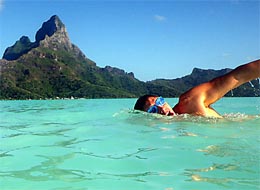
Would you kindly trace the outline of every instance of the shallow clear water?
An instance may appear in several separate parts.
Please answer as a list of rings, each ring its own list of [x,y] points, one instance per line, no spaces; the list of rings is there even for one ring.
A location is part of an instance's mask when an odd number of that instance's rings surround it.
[[[89,99],[75,100],[25,101],[0,101],[1,111],[0,117],[1,121],[0,128],[0,186],[2,190],[28,189],[47,190],[83,190],[87,189],[96,190],[131,190],[135,189],[164,190],[208,190],[219,189],[250,190],[260,189],[260,151],[259,147],[260,117],[260,98],[224,98],[213,106],[226,117],[222,119],[210,119],[186,115],[169,117],[135,112],[131,109],[136,99],[87,100]],[[174,105],[178,99],[167,99],[170,104]]]

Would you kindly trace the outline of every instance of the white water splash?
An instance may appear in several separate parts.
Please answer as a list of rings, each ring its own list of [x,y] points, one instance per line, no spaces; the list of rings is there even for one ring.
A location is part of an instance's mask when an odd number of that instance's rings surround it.
[[[253,89],[254,87],[254,86],[250,80],[249,83],[250,84]]]

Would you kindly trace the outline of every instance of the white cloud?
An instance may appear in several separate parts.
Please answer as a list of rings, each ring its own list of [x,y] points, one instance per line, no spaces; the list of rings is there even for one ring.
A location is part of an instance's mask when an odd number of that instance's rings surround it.
[[[4,4],[4,0],[0,0],[0,11],[2,11],[4,5],[2,4]]]
[[[165,17],[161,15],[154,15],[154,19],[157,21],[161,22],[166,21],[166,17]]]
[[[222,53],[222,57],[225,57],[226,58],[231,56],[231,54],[226,52],[224,53]]]

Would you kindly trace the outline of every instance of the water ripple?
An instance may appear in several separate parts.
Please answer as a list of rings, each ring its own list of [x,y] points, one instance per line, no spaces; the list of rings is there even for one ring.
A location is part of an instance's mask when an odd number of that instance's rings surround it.
[[[144,157],[137,155],[144,152],[148,152],[158,150],[155,148],[140,148],[135,152],[131,153],[127,153],[127,154],[121,156],[107,155],[99,155],[92,152],[76,152],[76,153],[89,156],[100,158],[113,159],[123,159],[131,157],[133,157],[133,156],[139,159],[146,159],[148,158]]]

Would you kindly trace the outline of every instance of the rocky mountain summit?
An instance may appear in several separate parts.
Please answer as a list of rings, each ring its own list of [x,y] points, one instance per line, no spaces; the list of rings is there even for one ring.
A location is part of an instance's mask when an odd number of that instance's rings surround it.
[[[71,44],[69,40],[68,34],[67,34],[65,26],[61,21],[57,15],[53,15],[48,21],[43,23],[41,28],[37,31],[36,36],[35,35],[36,42],[40,42],[40,41],[45,39],[46,36],[48,36],[50,37],[56,33],[56,37],[54,38],[58,38],[63,41],[64,44],[68,44],[69,47],[71,47]]]
[[[23,36],[12,46],[7,48],[0,62],[1,77],[0,84],[0,99],[35,99],[58,98],[67,98],[71,97],[84,98],[112,98],[135,97],[145,94],[155,94],[167,97],[176,97],[191,87],[206,81],[230,71],[230,69],[226,69],[218,71],[212,70],[204,70],[195,68],[191,74],[178,79],[159,79],[147,82],[141,81],[135,78],[134,73],[125,71],[121,69],[109,66],[102,68],[98,67],[95,62],[87,58],[81,50],[70,41],[66,28],[57,15],[54,15],[47,21],[43,23],[41,28],[36,33],[34,43],[28,37]],[[236,89],[232,93],[226,94],[229,96],[260,96],[260,88],[259,82],[255,80]]]
[[[85,58],[85,56],[78,47],[71,43],[67,32],[65,26],[61,21],[57,15],[54,15],[47,21],[42,24],[42,26],[37,32],[35,36],[35,42],[31,42],[29,38],[27,36],[23,36],[12,46],[6,49],[6,50],[3,56],[3,59],[10,60],[15,60],[19,58],[21,56],[25,54],[34,48],[41,46],[42,47],[49,48],[55,51],[60,50],[70,51],[74,53],[74,54],[83,58]]]

